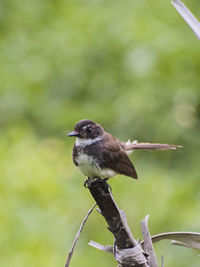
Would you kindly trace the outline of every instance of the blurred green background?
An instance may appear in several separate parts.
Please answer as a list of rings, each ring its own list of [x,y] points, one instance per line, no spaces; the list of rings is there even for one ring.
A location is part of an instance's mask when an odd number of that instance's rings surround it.
[[[94,202],[88,191],[83,186],[84,178],[73,165],[71,157],[73,140],[67,138],[67,132],[73,129],[74,124],[81,119],[86,118],[94,120],[102,124],[107,131],[124,141],[128,139],[143,141],[182,144],[185,148],[177,151],[157,152],[136,151],[131,157],[139,174],[139,181],[119,176],[110,181],[114,195],[118,204],[126,213],[129,224],[136,238],[141,238],[140,221],[146,214],[150,214],[149,225],[151,234],[170,231],[200,231],[200,189],[199,168],[200,146],[200,48],[198,39],[168,1],[144,0],[111,1],[97,0],[90,1],[78,0],[69,1],[59,0],[26,0],[2,0],[0,4],[0,166],[1,173],[0,186],[0,265],[6,267],[64,266],[67,255],[77,230],[88,209]],[[70,266],[88,267],[93,266],[116,267],[116,263],[111,255],[96,250],[86,245],[91,239],[105,245],[113,242],[113,236],[107,231],[105,220],[95,211],[89,219],[79,241]],[[200,267],[200,261],[197,251],[179,247],[172,247],[168,241],[155,245],[158,259],[163,255],[166,267]],[[184,1],[195,14],[199,17],[200,4],[197,0]]]

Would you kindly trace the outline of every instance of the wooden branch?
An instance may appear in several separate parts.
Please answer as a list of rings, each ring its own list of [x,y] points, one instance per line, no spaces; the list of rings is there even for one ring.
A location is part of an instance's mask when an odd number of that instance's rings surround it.
[[[114,249],[113,253],[116,259],[120,266],[125,267],[129,267],[133,266],[138,267],[150,267],[147,263],[147,257],[143,251],[140,243],[135,240],[131,233],[126,221],[125,214],[121,211],[119,209],[109,189],[109,186],[105,180],[89,180],[88,185],[90,192],[95,200],[101,211],[101,213],[104,217],[108,224],[108,229],[111,231],[115,238]]]

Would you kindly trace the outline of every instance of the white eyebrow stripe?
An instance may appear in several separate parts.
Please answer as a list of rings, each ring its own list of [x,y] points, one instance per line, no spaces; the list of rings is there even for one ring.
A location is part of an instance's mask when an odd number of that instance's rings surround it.
[[[91,127],[91,124],[87,125],[82,128],[85,129],[88,127]]]
[[[87,146],[97,142],[98,141],[102,140],[102,137],[97,137],[93,139],[89,139],[76,137],[76,146]]]

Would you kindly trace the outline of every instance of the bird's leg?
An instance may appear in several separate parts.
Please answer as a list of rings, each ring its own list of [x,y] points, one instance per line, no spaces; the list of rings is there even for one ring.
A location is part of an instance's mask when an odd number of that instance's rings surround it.
[[[88,177],[89,178],[85,180],[84,183],[84,187],[87,188],[91,185],[92,181],[93,183],[94,181],[100,183],[98,182],[103,183],[107,183],[108,187],[112,193],[112,189],[111,187],[107,182],[109,178],[106,178],[102,179],[99,177],[92,177],[94,178]]]
[[[92,179],[89,177],[87,177],[89,178],[84,181],[84,187],[87,188],[88,188],[89,184],[90,184]]]
[[[97,182],[104,182],[104,180],[99,177],[91,177],[93,178],[89,177],[88,176],[88,180],[87,178],[84,182],[84,187],[87,188],[91,185],[91,183],[96,181]]]

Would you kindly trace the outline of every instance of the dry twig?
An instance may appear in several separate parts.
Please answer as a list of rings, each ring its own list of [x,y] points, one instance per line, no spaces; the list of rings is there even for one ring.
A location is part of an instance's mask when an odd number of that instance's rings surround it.
[[[198,38],[199,40],[200,38],[200,23],[197,19],[187,7],[179,0],[173,0],[171,3],[176,9],[186,22],[194,32]]]
[[[147,252],[148,258],[147,257],[148,261],[150,267],[158,267],[158,263],[157,261],[156,254],[155,254],[152,242],[150,233],[149,232],[148,225],[148,221],[149,215],[147,215],[141,222],[141,228],[143,236],[144,242],[144,250],[146,254]]]
[[[71,249],[68,255],[67,261],[65,265],[65,267],[68,267],[70,263],[73,253],[75,247],[79,237],[80,237],[80,233],[81,233],[86,222],[89,216],[92,212],[94,208],[95,208],[97,204],[94,204],[87,213],[83,221],[82,222],[78,231],[73,242]]]

